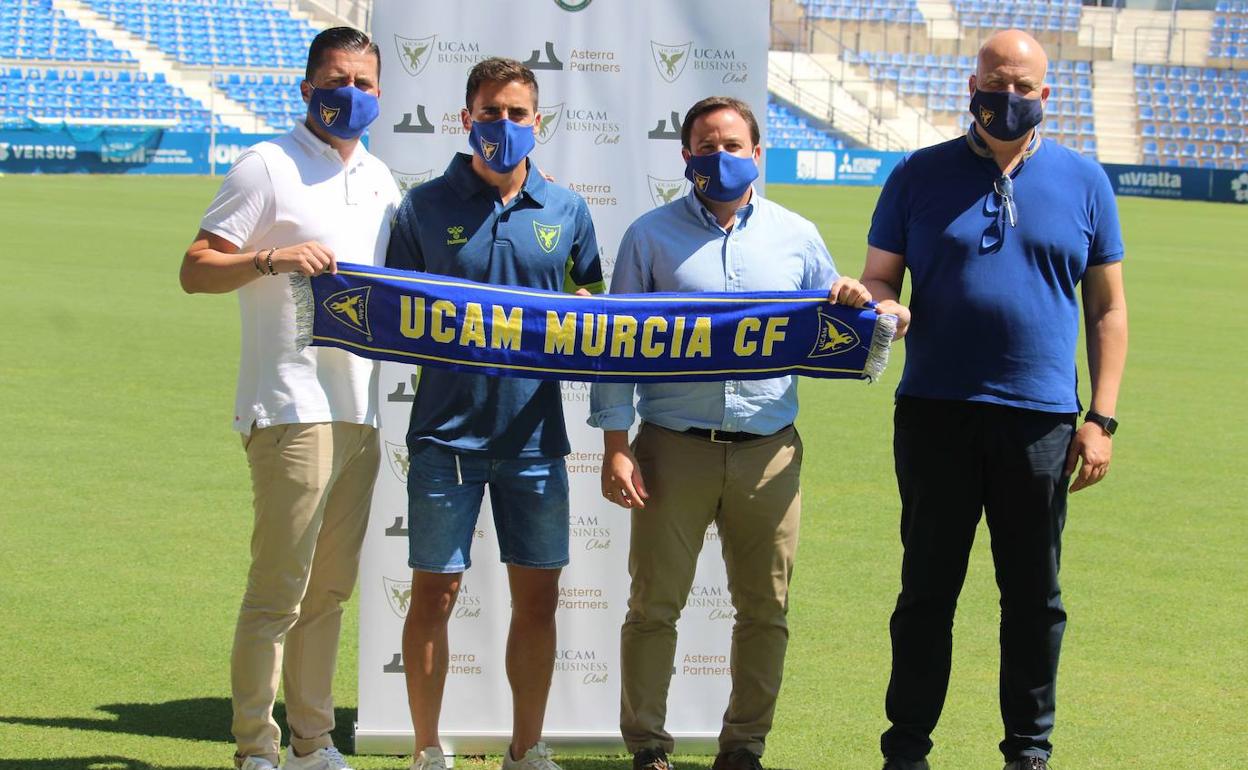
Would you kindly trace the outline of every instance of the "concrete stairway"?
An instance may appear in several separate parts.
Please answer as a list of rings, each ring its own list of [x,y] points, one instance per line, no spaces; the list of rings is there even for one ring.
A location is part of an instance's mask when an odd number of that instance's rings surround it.
[[[1105,59],[1111,56],[1115,38],[1118,9],[1101,7],[1083,6],[1080,27],[1078,33],[1078,46],[1090,50],[1092,59]]]
[[[201,102],[205,108],[217,114],[223,123],[245,132],[264,133],[276,133],[274,129],[239,102],[234,101],[212,85],[210,71],[182,69],[176,61],[143,39],[133,35],[107,18],[97,13],[80,0],[52,0],[53,7],[62,11],[70,18],[116,45],[119,49],[127,51],[138,60],[139,70],[150,75],[162,73],[169,84],[182,89],[188,96]]]
[[[1132,62],[1114,60],[1097,62],[1094,66],[1093,110],[1096,129],[1099,159],[1104,162],[1133,164],[1140,161],[1140,140]]]
[[[947,0],[917,0],[917,5],[925,20],[928,30],[929,37],[934,40],[958,40],[962,34],[953,5]]]

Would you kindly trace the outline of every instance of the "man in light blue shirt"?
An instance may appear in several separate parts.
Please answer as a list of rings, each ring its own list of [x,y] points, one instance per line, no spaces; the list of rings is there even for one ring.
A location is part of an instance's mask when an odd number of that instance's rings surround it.
[[[780,686],[787,638],[787,593],[797,543],[800,503],[801,439],[792,425],[797,413],[796,383],[791,376],[765,380],[690,383],[597,384],[592,387],[590,425],[604,429],[603,495],[632,512],[630,559],[631,593],[621,641],[622,672],[621,731],[637,770],[665,770],[674,741],[665,729],[666,699],[674,664],[677,620],[689,594],[706,528],[717,523],[736,615],[732,649],[732,693],[724,718],[714,770],[758,770]],[[840,277],[815,225],[754,192],[761,152],[758,124],[747,105],[733,98],[711,97],[692,106],[682,125],[682,152],[693,187],[689,195],[643,215],[631,225],[622,240],[611,286],[611,293],[805,290],[830,287],[829,300],[859,307],[871,298],[859,281]],[[643,422],[631,448],[627,434],[638,413]],[[881,312],[897,312],[889,302]]]

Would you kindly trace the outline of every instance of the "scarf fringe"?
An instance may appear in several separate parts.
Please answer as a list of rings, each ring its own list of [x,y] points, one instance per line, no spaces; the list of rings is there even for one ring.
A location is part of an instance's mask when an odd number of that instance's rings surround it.
[[[315,299],[310,278],[298,273],[292,273],[289,278],[295,311],[295,343],[297,352],[301,352],[312,343],[315,312]]]
[[[891,344],[895,338],[897,327],[897,319],[895,315],[886,314],[880,316],[876,322],[872,337],[871,346],[864,368],[864,377],[873,384],[882,374],[888,364]]]

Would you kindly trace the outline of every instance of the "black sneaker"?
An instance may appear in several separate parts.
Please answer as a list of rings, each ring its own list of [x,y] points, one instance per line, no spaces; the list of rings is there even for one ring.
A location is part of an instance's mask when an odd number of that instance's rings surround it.
[[[1003,770],[1050,770],[1049,765],[1045,759],[1033,756],[1028,756],[1007,763]]]
[[[674,767],[663,750],[656,748],[643,748],[634,753],[632,766],[633,770],[674,770]]]
[[[759,756],[744,748],[734,750],[721,752],[717,755],[711,770],[764,770]]]
[[[910,760],[899,758],[887,758],[883,770],[930,770],[930,766],[926,759],[918,760]]]

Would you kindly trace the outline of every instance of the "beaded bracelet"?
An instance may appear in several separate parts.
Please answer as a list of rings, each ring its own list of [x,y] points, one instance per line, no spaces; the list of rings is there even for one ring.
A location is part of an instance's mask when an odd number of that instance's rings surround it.
[[[275,247],[269,249],[265,259],[268,270],[270,275],[276,275],[278,274],[273,265],[272,257],[277,248]]]

